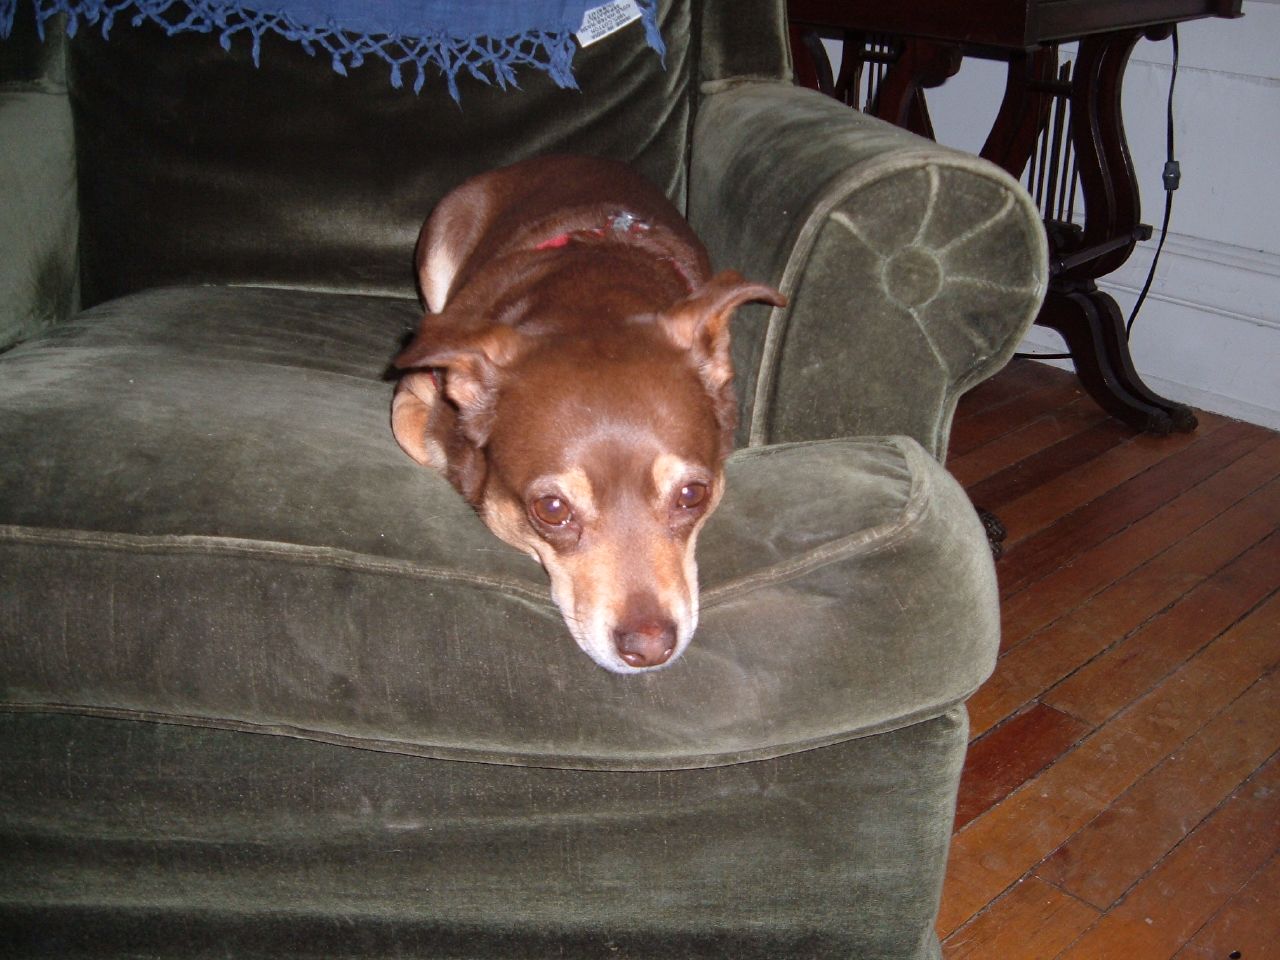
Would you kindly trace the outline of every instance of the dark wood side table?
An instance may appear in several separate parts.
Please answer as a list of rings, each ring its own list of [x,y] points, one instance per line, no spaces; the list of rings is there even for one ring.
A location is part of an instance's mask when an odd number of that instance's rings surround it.
[[[1036,322],[1062,334],[1083,386],[1106,411],[1139,429],[1160,434],[1196,428],[1193,410],[1158,396],[1142,380],[1133,366],[1124,319],[1114,299],[1097,288],[1097,280],[1119,268],[1153,229],[1141,222],[1139,190],[1124,131],[1120,97],[1125,67],[1139,38],[1166,39],[1175,23],[1198,18],[1241,16],[1241,0],[916,0],[898,5],[871,0],[788,0],[797,80],[926,137],[934,137],[924,91],[954,76],[966,55],[1004,60],[1009,64],[1004,99],[980,154],[1025,182],[1042,210],[1050,249],[1050,282],[1045,302]],[[840,75],[834,76],[820,39],[826,35],[844,43]],[[1074,64],[1059,64],[1059,44],[1079,41]]]

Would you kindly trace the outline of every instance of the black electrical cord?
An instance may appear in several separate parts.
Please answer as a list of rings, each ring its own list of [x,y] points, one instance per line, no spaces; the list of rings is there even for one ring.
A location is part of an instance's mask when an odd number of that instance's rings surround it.
[[[1126,339],[1130,338],[1133,326],[1151,288],[1161,254],[1168,234],[1173,202],[1173,195],[1180,185],[1180,165],[1175,155],[1174,110],[1174,91],[1179,64],[1179,40],[1176,24],[1172,29],[1172,68],[1167,103],[1166,161],[1162,175],[1165,192],[1165,203],[1160,237],[1144,284],[1130,314],[1126,326]]]
[[[1146,279],[1126,323],[1125,329],[1126,339],[1130,338],[1134,324],[1151,288],[1168,233],[1173,203],[1173,194],[1180,185],[1181,174],[1175,151],[1174,110],[1174,93],[1180,58],[1179,40],[1177,26],[1173,25],[1171,34],[1172,48],[1171,74],[1166,107],[1166,160],[1161,178],[1165,191],[1165,201],[1160,235]],[[1018,358],[1045,360],[1071,359],[1071,353],[1036,354],[1032,353],[1017,353]]]

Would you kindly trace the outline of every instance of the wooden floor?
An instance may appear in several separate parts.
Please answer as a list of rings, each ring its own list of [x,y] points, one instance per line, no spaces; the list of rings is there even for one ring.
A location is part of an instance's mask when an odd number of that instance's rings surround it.
[[[1005,555],[998,563],[1004,625],[1002,654],[994,675],[969,703],[973,739],[962,785],[939,927],[947,960],[1121,960],[1264,960],[1280,957],[1280,485],[1280,434],[1206,413],[1195,433],[1161,438],[1139,435],[1103,415],[1070,374],[1028,360],[1017,362],[963,399],[947,463],[978,504],[996,513],[1010,530]]]

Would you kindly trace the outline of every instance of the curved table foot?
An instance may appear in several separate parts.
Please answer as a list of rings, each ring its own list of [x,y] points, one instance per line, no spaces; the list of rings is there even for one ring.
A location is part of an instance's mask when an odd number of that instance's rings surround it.
[[[1066,342],[1082,385],[1094,400],[1111,414],[1139,430],[1159,435],[1193,431],[1197,425],[1196,415],[1190,407],[1160,397],[1143,382],[1133,365],[1121,313],[1113,297],[1096,289],[1065,292],[1050,290],[1037,322],[1059,332]]]

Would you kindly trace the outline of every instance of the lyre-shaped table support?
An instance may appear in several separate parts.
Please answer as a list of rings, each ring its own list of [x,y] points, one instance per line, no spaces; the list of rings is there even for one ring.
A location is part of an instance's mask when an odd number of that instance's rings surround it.
[[[1043,211],[1050,250],[1050,284],[1037,323],[1061,333],[1083,386],[1106,411],[1138,429],[1159,434],[1195,429],[1196,419],[1192,409],[1159,396],[1144,383],[1133,365],[1123,316],[1114,298],[1099,289],[1096,280],[1118,269],[1152,230],[1141,222],[1139,187],[1125,136],[1121,104],[1122,81],[1129,57],[1139,38],[1167,38],[1169,27],[1114,30],[1081,38],[1074,68],[1058,66],[1058,48],[1052,45],[996,51],[1010,63],[1002,105],[980,155],[1027,182]],[[846,30],[840,80],[834,80],[817,37],[796,28],[793,43],[800,79],[858,108],[859,78],[867,62],[884,63],[862,108],[890,122],[931,138],[933,130],[923,92],[940,85],[956,73],[967,50],[957,43],[909,37],[880,38],[874,51],[868,33]],[[825,71],[813,65],[821,56]]]
[[[1065,341],[1083,386],[1106,411],[1139,429],[1159,434],[1195,429],[1196,419],[1192,409],[1159,396],[1142,381],[1132,361],[1124,318],[1114,298],[1097,288],[1097,279],[1118,269],[1129,258],[1137,241],[1149,238],[1152,230],[1141,222],[1138,184],[1123,127],[1121,92],[1125,68],[1132,50],[1145,31],[1129,29],[1082,38],[1073,68],[1057,69],[1057,48],[1043,47],[1011,56],[1005,97],[981,155],[1018,177],[1029,170],[1028,182],[1044,212],[1051,250],[1049,291],[1036,323],[1057,331]],[[1073,222],[1077,182],[1084,209],[1083,225]],[[1144,33],[1153,40],[1169,35],[1166,27]]]

